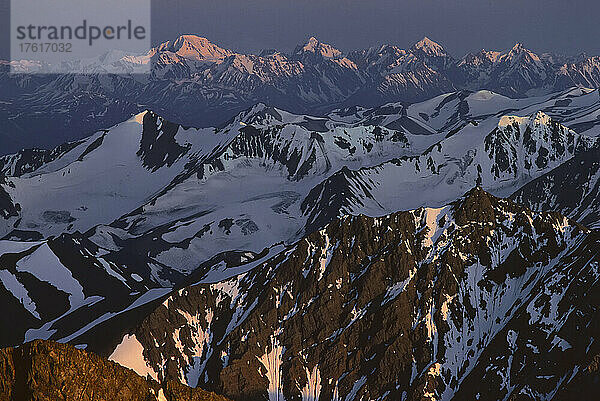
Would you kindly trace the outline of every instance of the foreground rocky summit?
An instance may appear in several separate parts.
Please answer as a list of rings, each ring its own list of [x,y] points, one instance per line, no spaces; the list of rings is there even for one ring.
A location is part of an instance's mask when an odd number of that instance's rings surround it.
[[[135,401],[226,401],[226,398],[198,389],[191,389],[177,382],[165,382],[162,386],[150,379],[143,378],[132,371],[112,362],[106,360],[94,354],[79,350],[69,345],[39,340],[15,348],[7,348],[0,350],[0,400],[5,401],[11,400],[60,401],[80,400]]]
[[[437,209],[423,208],[376,218],[357,216],[336,220],[247,273],[216,284],[197,284],[178,290],[124,338],[113,355],[123,355],[122,348],[136,349],[138,359],[159,381],[174,380],[216,391],[237,400],[468,400],[556,400],[569,399],[585,385],[592,386],[597,377],[596,357],[600,352],[596,316],[599,305],[599,235],[557,213],[537,213],[507,200],[496,198],[478,188],[448,206]]]

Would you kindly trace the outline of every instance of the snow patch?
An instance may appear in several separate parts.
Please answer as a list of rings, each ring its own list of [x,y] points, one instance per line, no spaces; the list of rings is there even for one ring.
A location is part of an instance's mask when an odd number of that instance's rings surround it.
[[[137,340],[136,336],[127,334],[123,338],[120,344],[115,349],[108,359],[133,370],[138,374],[143,377],[150,375],[154,380],[158,381],[158,375],[147,363],[143,355],[144,349],[141,343]]]
[[[40,319],[40,315],[36,310],[36,306],[33,300],[29,296],[28,292],[25,286],[17,280],[17,278],[7,270],[0,270],[0,281],[6,289],[8,291],[23,305],[25,309],[38,319]]]
[[[316,364],[312,370],[305,368],[307,377],[307,382],[305,386],[301,390],[302,401],[318,401],[322,387],[321,384],[321,379],[320,372]]]
[[[285,401],[285,398],[283,394],[281,372],[282,358],[285,348],[279,344],[278,340],[275,336],[271,336],[271,349],[269,352],[265,347],[265,354],[257,358],[266,370],[264,376],[269,380],[269,385],[267,390],[269,399],[269,401]],[[259,373],[263,374],[260,370]]]

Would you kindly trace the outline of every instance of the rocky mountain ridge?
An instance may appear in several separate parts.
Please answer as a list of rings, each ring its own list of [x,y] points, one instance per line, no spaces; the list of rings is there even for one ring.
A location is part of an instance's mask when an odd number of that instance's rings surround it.
[[[87,401],[95,400],[152,401],[226,401],[226,398],[198,389],[193,389],[171,381],[161,385],[153,380],[140,377],[132,371],[114,363],[101,358],[95,354],[76,349],[69,345],[38,340],[31,343],[24,344],[16,348],[0,349],[0,400],[5,401],[13,400],[60,401],[78,400]]]
[[[198,284],[175,291],[137,327],[125,336],[115,352],[127,344],[137,344],[140,358],[159,380],[171,379],[217,391],[238,400],[273,399],[306,399],[304,393],[326,400],[355,399],[449,400],[454,399],[567,399],[558,395],[572,391],[569,382],[592,363],[597,347],[589,347],[598,331],[587,323],[584,329],[576,330],[577,322],[591,322],[597,302],[593,292],[599,276],[598,234],[555,213],[535,213],[509,201],[496,198],[476,188],[451,205],[440,209],[422,209],[376,218],[361,216],[341,218],[298,242],[260,266],[244,274],[216,284]],[[544,370],[543,379],[534,379],[537,369]],[[481,382],[486,383],[486,391],[482,393]]]

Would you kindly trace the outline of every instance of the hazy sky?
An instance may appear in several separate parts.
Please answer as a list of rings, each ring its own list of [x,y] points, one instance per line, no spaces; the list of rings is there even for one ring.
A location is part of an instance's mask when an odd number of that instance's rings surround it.
[[[264,48],[275,48],[289,51],[312,35],[343,50],[367,47],[388,42],[406,48],[426,35],[442,44],[457,57],[481,48],[496,49],[509,48],[519,40],[527,47],[540,52],[551,50],[566,54],[575,54],[585,51],[591,54],[600,54],[600,46],[598,22],[600,15],[600,1],[594,0],[318,0],[153,0],[152,41],[156,43],[173,38],[183,33],[197,33],[222,46],[240,51],[258,51]],[[0,57],[7,58],[8,25],[4,23],[8,18],[8,0],[0,0],[0,12],[4,17],[0,26]]]
[[[599,0],[313,0],[154,0],[153,30],[154,40],[163,40],[181,33],[198,33],[221,45],[237,50],[254,51],[264,48],[289,50],[312,35],[343,50],[365,47],[383,43],[391,43],[406,47],[425,36],[441,43],[450,51],[460,56],[469,51],[484,48],[510,48],[516,41],[522,41],[526,46],[539,51],[555,50],[567,54],[574,54],[584,51],[600,55],[599,25],[600,5]]]

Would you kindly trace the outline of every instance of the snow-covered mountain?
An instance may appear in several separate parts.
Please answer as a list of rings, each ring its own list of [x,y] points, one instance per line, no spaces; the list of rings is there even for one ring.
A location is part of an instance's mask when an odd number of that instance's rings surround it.
[[[316,206],[314,196],[318,189],[340,179],[348,184],[348,175],[362,175],[359,193],[366,188],[385,187],[384,200],[373,203],[380,212],[423,206],[425,201],[384,205],[392,193],[385,182],[388,172],[396,184],[405,180],[429,187],[445,178],[448,191],[436,191],[440,198],[428,200],[445,203],[479,182],[488,190],[512,190],[557,166],[593,143],[599,105],[597,91],[574,90],[544,97],[513,100],[490,92],[457,92],[408,106],[398,103],[372,109],[348,108],[337,110],[325,117],[298,116],[263,104],[247,110],[220,128],[192,129],[168,122],[152,113],[143,113],[108,130],[101,131],[84,140],[61,146],[52,151],[29,150],[0,159],[7,179],[3,187],[7,219],[2,233],[8,238],[41,239],[67,232],[85,232],[100,225],[112,224],[111,230],[130,230],[137,236],[148,230],[199,214],[205,217],[201,225],[232,221],[254,229],[259,219],[267,226],[287,227],[285,238],[305,226],[301,220],[291,226],[277,219],[314,214],[309,204],[324,214],[327,207]],[[258,216],[241,212],[250,206],[245,204],[236,214],[222,207],[221,195],[205,194],[210,186],[234,188],[237,180],[255,194],[246,198],[256,204]],[[174,207],[195,191],[203,202],[187,207],[184,214]],[[274,233],[255,253],[276,242],[282,233]],[[231,193],[232,207],[240,207],[244,200]],[[279,223],[267,222],[263,211],[266,207]],[[578,133],[556,123],[555,117],[576,128]],[[508,110],[529,118],[505,116]],[[339,190],[331,193],[339,198]]]
[[[289,113],[263,105],[257,105],[238,116],[222,128],[194,129],[171,123],[148,111],[83,140],[63,146],[50,152],[32,150],[4,157],[3,178],[0,186],[1,228],[5,240],[0,242],[2,288],[14,329],[2,335],[4,345],[39,338],[66,341],[80,337],[95,327],[119,320],[155,301],[194,271],[200,281],[217,281],[246,270],[280,251],[282,242],[296,236],[304,223],[298,206],[302,197],[331,171],[347,164],[357,167],[363,163],[380,163],[389,158],[421,152],[442,136],[429,128],[421,127],[417,133],[393,130],[377,126],[363,126]]]
[[[75,146],[57,158],[24,175],[9,178],[5,188],[13,202],[19,204],[21,209],[18,222],[13,227],[15,231],[42,238],[66,232],[85,231],[101,223],[113,220],[134,209],[161,190],[183,171],[188,163],[201,161],[229,140],[228,135],[216,135],[213,129],[184,129],[177,125],[162,120],[152,113],[143,113],[108,130],[98,132]],[[9,234],[2,231],[1,236]]]
[[[66,342],[93,351],[160,381],[171,380],[216,391],[234,399],[260,400],[269,395],[301,400],[304,393],[323,400],[358,399],[503,399],[516,394],[541,394],[546,399],[578,390],[569,383],[592,381],[586,372],[597,353],[593,320],[598,269],[598,234],[590,229],[600,226],[597,192],[600,98],[597,90],[581,88],[516,100],[488,90],[449,92],[419,103],[392,102],[378,107],[343,106],[321,116],[291,112],[259,102],[216,127],[197,128],[150,110],[52,150],[26,150],[0,158],[0,294],[7,311],[0,319],[0,346],[38,339]],[[320,66],[320,73],[333,73],[346,65],[362,66],[313,38],[288,59]],[[230,68],[237,56],[197,40],[164,46],[172,56]],[[424,40],[409,57],[434,58],[437,66],[448,64],[445,51]],[[489,393],[481,394],[480,382],[488,383]],[[513,369],[516,363],[525,368],[523,375]],[[511,195],[515,202],[497,198]]]
[[[576,86],[597,88],[600,77],[599,58],[583,55],[571,58],[547,54],[539,55],[519,44],[506,51],[483,51],[457,59],[437,43],[427,37],[407,49],[387,45],[345,53],[313,37],[290,52],[272,51],[255,54],[244,54],[223,48],[205,38],[193,35],[185,35],[159,45],[147,54],[136,57],[110,54],[95,61],[83,61],[77,66],[85,75],[31,75],[9,74],[9,62],[0,62],[0,117],[6,124],[0,133],[0,152],[5,154],[33,146],[52,148],[68,141],[78,140],[98,130],[119,123],[131,115],[149,109],[180,124],[199,127],[218,126],[240,112],[260,102],[291,111],[323,116],[335,108],[360,106],[373,107],[390,102],[416,102],[456,90],[491,90],[506,96],[521,97],[546,94]],[[114,63],[127,66],[131,75],[102,74]],[[39,67],[26,61],[15,62],[22,71],[34,70]],[[137,67],[152,65],[151,75],[136,75]]]
[[[151,113],[145,113],[78,143],[63,155],[20,177],[8,177],[3,188],[17,212],[11,213],[3,233],[9,239],[43,239],[63,233],[91,232],[98,244],[110,249],[142,246],[153,259],[176,270],[188,272],[220,252],[242,250],[257,253],[278,242],[291,240],[342,213],[386,214],[396,210],[447,203],[476,184],[499,194],[508,194],[591,146],[597,139],[570,130],[558,124],[542,111],[527,117],[512,117],[499,114],[513,101],[490,93],[459,93],[408,107],[396,104],[370,110],[339,110],[324,118],[292,114],[261,104],[240,114],[221,128],[191,129],[164,120]],[[416,199],[405,190],[437,188],[433,197]],[[545,99],[528,99],[520,112],[527,112],[546,105]],[[114,236],[127,246],[115,245]]]
[[[294,114],[261,103],[243,112],[219,128],[194,129],[171,122],[148,111],[87,138],[49,151],[31,150],[2,158],[4,176],[0,184],[0,226],[4,240],[0,244],[0,258],[7,258],[0,270],[5,276],[3,287],[20,322],[4,344],[36,338],[93,343],[92,333],[100,327],[121,327],[124,317],[139,307],[148,308],[160,301],[173,287],[189,281],[215,283],[251,270],[306,235],[347,214],[378,216],[421,207],[443,207],[477,184],[498,195],[508,195],[528,183],[539,193],[535,183],[598,146],[595,126],[583,123],[596,114],[597,92],[577,90],[543,97],[513,100],[491,92],[455,92],[413,105],[396,103],[370,109],[356,107],[336,110],[325,117]],[[73,288],[78,287],[78,302],[65,302],[48,314],[36,311],[46,300],[72,297],[59,283],[34,274],[36,267],[18,267],[40,254],[57,263],[43,264],[48,274],[73,278]],[[593,211],[568,203],[556,207],[570,217],[594,216]],[[584,128],[581,134],[558,123],[552,115]],[[96,273],[92,284],[82,277],[85,268]],[[530,196],[532,209],[539,209]],[[598,224],[588,217],[585,224]]]
[[[470,54],[464,57],[459,63],[459,68],[464,75],[467,87],[477,88],[483,86],[491,90],[510,96],[520,96],[542,92],[549,89],[556,89],[553,85],[553,77],[556,73],[555,67],[533,52],[525,48],[521,43],[517,43],[509,52],[482,51],[476,54]],[[571,86],[576,86],[572,82]]]
[[[440,206],[454,199],[474,185],[479,185],[497,194],[508,195],[523,185],[598,143],[596,138],[580,135],[558,124],[542,112],[526,117],[503,116],[496,124],[496,119],[491,118],[479,123],[472,122],[459,130],[453,132],[418,156],[398,158],[372,167],[365,167],[355,170],[344,168],[314,188],[302,204],[302,210],[309,218],[309,227],[316,228],[333,217],[346,214],[384,215],[392,211],[428,206]]]

